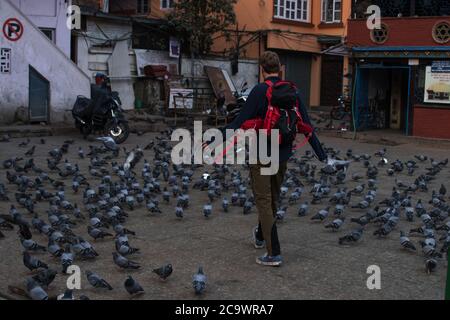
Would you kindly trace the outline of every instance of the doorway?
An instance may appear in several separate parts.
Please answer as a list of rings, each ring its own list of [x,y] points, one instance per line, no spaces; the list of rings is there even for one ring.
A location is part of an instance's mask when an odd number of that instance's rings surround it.
[[[354,119],[356,130],[361,131],[372,129],[385,129],[398,130],[408,135],[409,131],[410,97],[410,67],[395,67],[379,65],[373,66],[366,65],[357,67],[354,105],[353,107]]]
[[[338,105],[338,99],[343,93],[343,73],[344,59],[342,56],[328,55],[322,55],[321,80],[320,103],[321,106],[332,107]]]
[[[29,116],[30,122],[48,122],[49,114],[50,89],[50,85],[48,80],[44,77],[36,70],[31,66],[29,66]]]

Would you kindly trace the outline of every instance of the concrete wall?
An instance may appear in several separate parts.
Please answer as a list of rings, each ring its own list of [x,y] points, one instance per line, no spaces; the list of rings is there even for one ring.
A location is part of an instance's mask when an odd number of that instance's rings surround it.
[[[136,75],[136,65],[131,46],[131,40],[127,38],[131,37],[132,27],[130,23],[104,19],[87,16],[86,31],[83,36],[78,33],[76,42],[77,44],[77,64],[91,80],[94,83],[94,75],[98,72],[108,74],[108,62],[113,52],[113,42],[117,39],[126,39],[130,50],[130,58],[129,62],[131,65],[132,75]]]
[[[66,26],[67,16],[66,18],[67,7],[72,1],[58,0],[9,0],[18,8],[39,28],[45,28],[54,29],[55,44],[64,52],[67,57],[70,57],[71,48],[70,44],[71,36],[71,31]]]
[[[50,121],[54,122],[65,121],[71,121],[71,115],[66,110],[71,110],[77,95],[90,96],[90,85],[88,77],[57,47],[25,16],[13,5],[7,0],[0,0],[0,26],[9,18],[16,17],[21,21],[24,27],[23,37],[17,42],[8,41],[4,36],[0,37],[0,48],[11,48],[11,72],[7,74],[0,74],[0,110],[1,122],[6,123],[13,121],[15,111],[22,106],[28,108],[29,92],[29,65],[34,68],[50,82]]]
[[[210,58],[208,59],[198,59],[194,61],[194,72],[195,76],[206,77],[206,75],[204,72],[204,66],[211,66],[221,68],[227,71],[236,87],[237,90],[239,90],[242,83],[247,82],[249,89],[256,85],[259,81],[258,77],[259,67],[257,60],[239,60],[239,71],[236,75],[232,75],[231,69],[231,65],[230,61],[226,59],[216,58]],[[183,58],[182,63],[182,74],[186,76],[191,76],[192,63],[191,59]]]

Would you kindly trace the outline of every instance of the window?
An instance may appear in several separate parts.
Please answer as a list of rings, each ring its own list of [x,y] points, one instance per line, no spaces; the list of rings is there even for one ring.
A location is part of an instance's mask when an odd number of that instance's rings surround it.
[[[309,15],[310,9],[310,0],[274,0],[274,16],[275,18],[291,20],[295,21],[308,22],[310,21]]]
[[[53,43],[55,43],[55,39],[54,35],[55,29],[44,28],[40,28],[41,32],[45,34]]]
[[[322,0],[322,22],[327,23],[337,23],[341,22],[342,16],[342,0]]]
[[[137,0],[137,14],[145,14],[149,13],[149,11],[148,0]]]
[[[173,8],[173,4],[174,0],[161,0],[161,9],[168,9]]]

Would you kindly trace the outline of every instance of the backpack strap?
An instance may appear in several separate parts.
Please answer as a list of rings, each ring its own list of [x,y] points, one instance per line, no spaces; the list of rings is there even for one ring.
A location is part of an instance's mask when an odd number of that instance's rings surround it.
[[[266,84],[268,85],[268,88],[266,92],[266,96],[268,100],[269,106],[271,106],[272,97],[273,93],[273,87],[276,84],[269,80],[266,80],[265,83]]]

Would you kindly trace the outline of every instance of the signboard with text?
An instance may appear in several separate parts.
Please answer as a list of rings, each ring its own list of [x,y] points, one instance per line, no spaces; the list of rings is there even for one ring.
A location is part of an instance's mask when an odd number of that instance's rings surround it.
[[[424,102],[429,103],[450,104],[450,61],[436,61],[430,66],[426,66],[425,83]]]

